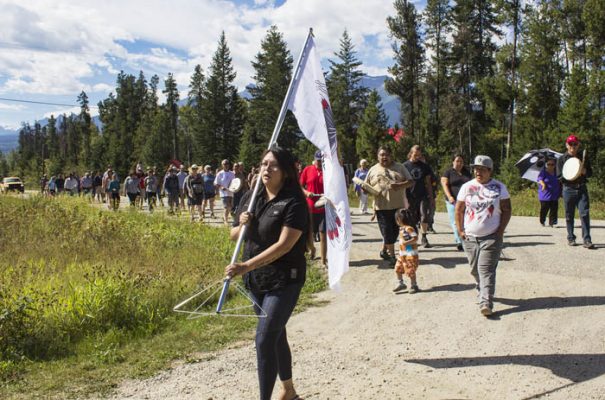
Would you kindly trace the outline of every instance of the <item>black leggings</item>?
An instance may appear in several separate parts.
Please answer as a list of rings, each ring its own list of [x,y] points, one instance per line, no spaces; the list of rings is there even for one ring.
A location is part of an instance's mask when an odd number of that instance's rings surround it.
[[[251,293],[251,295],[267,314],[266,318],[259,318],[256,334],[257,365],[261,400],[270,400],[278,373],[281,381],[292,379],[292,359],[285,326],[297,302],[303,283],[297,283],[288,285],[281,289],[265,293]],[[260,310],[255,306],[256,313],[260,315]]]
[[[558,221],[558,199],[551,201],[540,201],[541,204],[539,220],[541,224],[545,224],[547,213],[549,217],[549,225],[556,225]]]

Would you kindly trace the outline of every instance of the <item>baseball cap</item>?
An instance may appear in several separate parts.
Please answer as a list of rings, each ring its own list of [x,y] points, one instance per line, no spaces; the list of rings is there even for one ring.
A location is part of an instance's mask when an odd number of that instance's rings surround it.
[[[493,169],[493,163],[492,159],[488,156],[484,155],[479,155],[475,157],[474,161],[471,165],[471,167],[475,167],[480,166],[485,167],[491,170]]]
[[[194,164],[192,165],[191,166],[192,171],[194,169],[198,169],[199,168],[197,164]]]
[[[577,143],[581,142],[580,141],[578,137],[572,134],[571,134],[567,137],[566,142],[566,144]]]
[[[360,165],[363,164],[367,164],[368,163],[366,159],[362,159],[361,161],[360,159]]]
[[[317,160],[321,160],[322,158],[322,154],[321,150],[317,150],[314,154],[314,159]]]

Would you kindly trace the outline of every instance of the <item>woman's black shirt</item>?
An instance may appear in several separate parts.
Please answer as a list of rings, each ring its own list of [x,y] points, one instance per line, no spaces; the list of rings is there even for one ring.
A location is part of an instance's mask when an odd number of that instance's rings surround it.
[[[458,194],[462,185],[472,179],[470,171],[464,166],[459,174],[453,167],[444,172],[442,176],[448,179],[448,185],[451,193],[455,200],[457,198]]]
[[[303,233],[290,251],[270,264],[246,273],[243,278],[247,288],[252,291],[259,292],[265,292],[281,288],[290,283],[304,282],[306,277],[306,261],[305,256],[307,231],[309,218],[307,205],[303,196],[286,188],[282,188],[275,198],[268,201],[264,190],[259,191],[254,208],[252,220],[246,229],[243,261],[248,260],[259,254],[278,241],[283,226],[299,230]],[[237,227],[239,223],[239,217],[242,212],[247,211],[251,196],[251,189],[242,196],[232,227]]]

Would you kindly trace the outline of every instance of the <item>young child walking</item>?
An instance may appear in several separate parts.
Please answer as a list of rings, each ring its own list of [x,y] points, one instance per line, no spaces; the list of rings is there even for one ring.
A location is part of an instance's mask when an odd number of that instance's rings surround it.
[[[400,228],[399,235],[399,252],[395,266],[395,270],[398,281],[398,285],[392,292],[402,291],[407,287],[403,279],[404,274],[410,278],[411,282],[408,293],[413,294],[419,291],[416,278],[416,271],[419,264],[418,249],[417,245],[418,235],[415,226],[413,213],[406,209],[399,209],[395,214],[396,222]]]

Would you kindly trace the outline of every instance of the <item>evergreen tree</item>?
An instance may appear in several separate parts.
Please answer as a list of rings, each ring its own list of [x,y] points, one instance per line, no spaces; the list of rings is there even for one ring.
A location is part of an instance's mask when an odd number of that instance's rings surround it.
[[[503,20],[508,26],[512,27],[513,39],[512,47],[510,46],[511,57],[510,66],[511,98],[509,108],[509,113],[507,131],[506,158],[509,159],[513,139],[513,135],[515,111],[515,106],[517,95],[517,72],[519,61],[517,51],[519,37],[521,32],[522,22],[522,15],[521,0],[501,0],[500,8],[502,12],[501,16]]]
[[[239,154],[240,159],[247,165],[259,164],[259,156],[269,143],[292,75],[293,60],[281,33],[276,26],[271,26],[261,42],[261,50],[256,55],[252,65],[254,69],[254,84],[248,87],[251,97],[249,104],[249,117],[244,128],[242,143]],[[292,115],[288,114],[285,119],[278,137],[278,142],[283,148],[294,149],[299,138],[295,133],[297,129],[296,121]]]
[[[63,166],[63,160],[61,156],[60,150],[58,132],[57,134],[56,120],[52,114],[49,119],[46,127],[47,131],[47,155],[49,159],[51,165],[54,169],[48,172],[54,174],[58,173],[58,170],[61,170]]]
[[[82,91],[77,99],[80,105],[79,125],[80,125],[82,148],[82,152],[81,156],[83,165],[88,166],[91,160],[91,141],[92,119],[90,114],[88,97],[84,91]]]
[[[365,74],[360,69],[362,63],[358,59],[351,39],[346,29],[340,40],[340,50],[335,54],[337,61],[330,60],[330,72],[327,82],[331,105],[336,125],[337,137],[341,155],[345,164],[357,164],[356,145],[357,130],[362,115],[367,103],[368,91],[366,87],[361,86],[361,81]]]
[[[387,18],[390,33],[396,42],[393,46],[395,54],[395,65],[389,68],[389,73],[394,77],[386,81],[386,89],[389,94],[397,95],[401,101],[402,115],[402,124],[408,133],[414,137],[420,137],[417,131],[421,94],[419,89],[421,76],[423,69],[424,53],[420,33],[420,22],[415,6],[407,0],[395,0],[394,4],[396,16]]]
[[[549,134],[555,130],[561,102],[561,93],[563,77],[563,71],[559,56],[560,50],[560,31],[557,6],[549,1],[540,1],[536,7],[528,7],[525,13],[525,30],[521,48],[522,62],[519,68],[519,87],[525,88],[519,95],[517,138],[513,146],[518,156],[528,149],[549,146],[560,147],[560,137]]]
[[[219,160],[223,158],[232,158],[238,154],[245,113],[244,105],[237,93],[237,88],[233,85],[236,75],[232,65],[232,61],[224,32],[221,33],[217,50],[214,55],[209,71],[209,75],[206,84],[204,99],[204,122],[201,131],[199,147],[202,159],[217,165]]]
[[[190,115],[189,128],[191,131],[191,148],[187,150],[191,155],[197,159],[203,160],[202,156],[202,152],[199,145],[203,140],[201,136],[203,127],[203,121],[204,115],[203,111],[205,88],[205,77],[201,67],[198,63],[195,68],[190,82],[187,103],[193,113]]]
[[[567,77],[564,87],[563,106],[559,113],[560,127],[567,132],[574,132],[583,137],[592,130],[590,123],[590,111],[589,94],[585,71],[581,65],[576,64],[572,69],[571,74]]]
[[[459,0],[453,8],[452,13],[454,29],[452,49],[449,68],[452,72],[450,83],[451,95],[448,100],[448,112],[454,113],[460,110],[455,103],[463,104],[463,114],[449,116],[449,120],[453,122],[455,126],[449,126],[450,132],[459,131],[463,128],[466,134],[466,143],[469,155],[473,155],[473,144],[474,140],[484,134],[488,128],[489,121],[485,120],[485,100],[478,88],[479,82],[485,78],[493,75],[495,45],[492,38],[499,35],[496,16],[492,2],[484,0]]]
[[[449,4],[449,0],[428,0],[424,13],[424,19],[426,26],[426,48],[432,50],[431,60],[427,73],[426,83],[427,121],[427,129],[431,144],[438,145],[442,126],[440,112],[442,107],[442,103],[447,93],[447,58],[450,50],[450,46],[447,40],[448,36],[452,32],[451,9]]]
[[[356,149],[356,153],[360,159],[364,158],[372,164],[377,161],[376,156],[378,148],[381,144],[385,142],[385,134],[387,130],[388,119],[382,107],[380,96],[376,90],[372,90],[369,95],[368,99],[368,103],[361,118],[357,134]]]
[[[164,110],[168,115],[170,122],[170,127],[172,150],[172,157],[175,159],[179,159],[178,143],[178,108],[179,94],[177,84],[172,73],[168,73],[167,79],[165,81],[165,88],[163,92],[166,96],[166,102],[164,106]]]
[[[4,177],[8,175],[10,170],[8,163],[4,155],[1,150],[0,153],[0,176]]]

